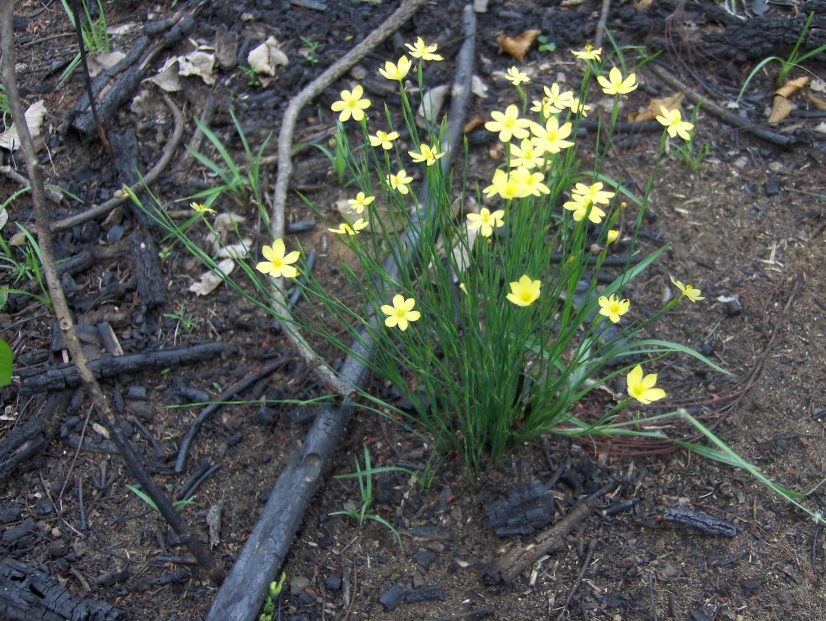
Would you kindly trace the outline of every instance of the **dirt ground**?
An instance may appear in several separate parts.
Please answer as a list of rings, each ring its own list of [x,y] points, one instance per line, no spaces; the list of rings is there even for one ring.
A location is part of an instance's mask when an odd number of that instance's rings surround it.
[[[808,620],[824,618],[826,537],[809,517],[744,473],[664,444],[547,437],[519,448],[504,464],[471,481],[457,457],[433,455],[430,444],[370,412],[356,414],[303,521],[286,563],[281,620],[576,619]],[[672,152],[660,168],[637,250],[645,255],[669,243],[671,248],[625,291],[641,319],[674,294],[669,275],[700,287],[706,300],[680,306],[649,330],[650,336],[690,345],[733,373],[724,377],[685,357],[669,357],[655,366],[669,399],[643,410],[653,414],[683,407],[714,428],[720,438],[780,486],[806,492],[826,478],[826,183],[823,114],[801,92],[791,97],[795,108],[785,122],[769,127],[764,112],[771,102],[776,62],[754,79],[740,108],[751,122],[796,142],[786,149],[764,142],[700,109],[695,142],[709,149],[695,172]],[[312,423],[312,410],[265,400],[303,400],[327,394],[308,369],[294,358],[238,396],[249,403],[224,407],[201,428],[182,475],[172,471],[180,441],[200,407],[175,407],[211,399],[291,349],[269,318],[222,287],[202,298],[187,291],[202,270],[195,260],[155,232],[166,300],[153,308],[142,307],[129,248],[73,277],[78,292],[72,306],[79,323],[110,322],[126,354],[208,342],[232,344],[236,349],[208,362],[132,373],[103,382],[110,394],[118,394],[129,437],[158,485],[175,495],[202,464],[219,465],[198,488],[181,517],[206,544],[210,509],[221,511],[220,541],[210,547],[226,570],[243,546],[284,463]],[[104,439],[82,391],[71,396],[55,423],[56,435],[37,458],[18,468],[0,490],[1,554],[40,569],[77,596],[117,604],[132,620],[204,619],[217,591],[161,517],[125,486],[132,483],[117,454],[77,448],[79,438]],[[211,129],[241,157],[229,112],[234,110],[254,151],[278,128],[289,99],[392,13],[398,2],[219,1],[202,8],[188,40],[211,47],[219,31],[235,33],[240,47],[237,66],[214,70],[214,86],[192,76],[171,97],[184,112],[187,141],[210,93],[218,99]],[[85,86],[79,71],[59,90],[54,83],[76,48],[61,4],[24,1],[15,6],[19,80],[27,104],[43,98],[48,110],[41,152],[50,182],[78,195],[52,217],[65,218],[111,198],[125,181],[95,140],[85,144],[58,126]],[[526,90],[561,80],[576,85],[582,71],[567,51],[593,40],[601,4],[492,0],[479,20],[475,71],[490,88],[487,99],[472,98],[469,121],[516,102],[513,88],[500,74],[515,64],[532,77]],[[614,2],[606,24],[620,45],[662,50],[661,64],[721,107],[733,102],[752,68],[762,59],[742,50],[728,57],[703,42],[726,29],[717,4],[654,3],[648,10]],[[532,535],[496,536],[484,510],[535,480],[554,498],[551,524],[598,490],[597,508],[564,543],[508,585],[484,579],[486,567]],[[431,2],[355,69],[372,99],[394,101],[375,71],[417,36],[438,43],[446,62],[428,66],[430,83],[450,82],[461,39],[461,2]],[[0,312],[0,336],[14,347],[16,371],[62,362],[47,307],[14,295]],[[399,531],[403,549],[384,525],[331,515],[360,500],[356,480],[332,477],[352,472],[366,445],[375,464],[434,474],[426,490],[403,471],[374,476],[376,512]],[[660,132],[640,132],[617,136],[604,171],[641,194],[659,146]],[[133,213],[123,208],[57,235],[61,259],[91,248],[119,247],[136,232]],[[111,131],[132,135],[143,172],[152,167],[172,133],[173,120],[163,107],[148,117],[126,105],[110,122]],[[315,273],[342,294],[341,248],[312,211],[291,193],[287,221],[317,224],[292,238],[320,254]],[[292,185],[331,216],[338,200],[349,197],[319,150],[296,155]],[[172,6],[136,1],[103,4],[110,28],[132,25],[112,41],[127,50],[146,21],[172,12]],[[253,84],[243,68],[247,52],[272,34],[290,59],[267,87]],[[171,209],[187,209],[190,195],[215,183],[197,163],[183,176],[163,175],[152,191]],[[36,416],[46,395],[21,396],[15,384],[2,391],[1,442]],[[330,88],[299,117],[297,143],[333,125],[329,105],[356,81],[350,75]],[[530,51],[523,64],[498,52],[497,34],[517,35],[535,26],[558,45],[555,52]],[[471,183],[487,184],[497,163],[490,157],[494,141],[483,130],[469,134]],[[641,87],[625,100],[623,112],[646,108],[651,97],[669,97],[675,92],[644,65],[636,70]],[[713,535],[666,519],[675,509],[721,521],[733,530]],[[26,197],[11,202],[3,238],[35,223]],[[812,10],[826,20],[823,3],[768,8],[780,20]],[[578,415],[597,420],[611,401],[607,394],[578,404]],[[822,54],[790,76],[826,77]],[[242,230],[260,244],[269,243],[253,213]],[[181,42],[153,59],[152,68],[193,47]],[[818,492],[801,501],[813,511],[825,511],[822,496]],[[301,37],[320,43],[314,64]],[[19,188],[6,177],[0,190],[4,200]],[[675,423],[668,433],[687,438],[692,431]],[[261,171],[268,192],[276,166]],[[587,166],[590,149],[579,154]],[[785,58],[791,49],[770,52]]]

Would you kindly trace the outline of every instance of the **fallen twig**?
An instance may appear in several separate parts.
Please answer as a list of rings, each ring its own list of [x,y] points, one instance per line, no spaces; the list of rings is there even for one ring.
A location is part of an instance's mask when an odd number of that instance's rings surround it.
[[[590,542],[580,571],[577,578],[571,586],[565,600],[557,617],[557,621],[561,621],[565,616],[569,604],[571,599],[578,588],[585,574],[591,563],[595,549],[598,543],[598,539],[592,538]]]
[[[784,148],[788,148],[797,142],[793,137],[780,135],[757,126],[740,116],[727,111],[718,105],[697,93],[677,78],[661,65],[651,62],[648,66],[651,72],[667,84],[683,93],[687,99],[696,105],[702,105],[702,109],[709,112],[729,124],[747,131],[756,137],[762,140]]]
[[[214,402],[206,406],[191,423],[182,439],[175,466],[175,472],[181,474],[184,470],[185,464],[191,443],[203,423],[223,406],[225,401],[232,398],[252,384],[273,373],[291,360],[292,356],[282,356],[266,365],[257,372],[248,376],[219,395]]]
[[[184,124],[180,111],[168,95],[163,94],[164,100],[173,115],[175,123],[173,134],[165,147],[161,157],[152,169],[145,175],[143,182],[147,187],[152,185],[166,169],[180,143],[183,134]],[[122,196],[113,198],[97,206],[76,215],[52,223],[50,227],[53,233],[66,230],[100,216],[108,213],[128,200],[129,196]]]
[[[299,113],[303,108],[384,40],[394,32],[424,4],[426,0],[404,0],[398,10],[354,48],[330,67],[292,99],[284,114],[277,147],[278,169],[272,202],[272,233],[273,239],[283,238],[285,218],[284,213],[288,185],[292,169],[290,156],[293,136]],[[288,338],[296,349],[304,362],[315,371],[319,378],[340,395],[349,395],[353,390],[353,386],[344,383],[326,363],[323,359],[319,357],[293,327],[289,326],[286,331]],[[274,289],[275,298],[274,302],[285,317],[284,323],[292,323],[290,314],[279,291]]]
[[[525,546],[516,546],[486,569],[483,576],[493,583],[503,582],[511,583],[524,571],[544,555],[563,550],[566,546],[564,538],[584,523],[585,519],[593,509],[589,502],[580,502],[563,518],[550,528],[542,532],[534,538],[533,542]]]
[[[2,48],[2,69],[3,83],[14,120],[17,126],[31,187],[35,216],[38,223],[38,239],[43,268],[56,317],[86,393],[90,397],[99,416],[117,445],[128,471],[143,487],[175,532],[189,547],[204,568],[208,570],[213,581],[220,582],[222,573],[215,563],[214,557],[196,538],[192,537],[184,526],[169,500],[158,490],[145,470],[140,466],[114,418],[112,408],[89,368],[88,362],[74,328],[74,324],[56,268],[53,236],[49,226],[49,220],[44,191],[42,169],[37,161],[33,142],[27,126],[16,82],[14,38],[12,26],[13,2],[0,3],[0,44]]]
[[[87,364],[94,379],[115,377],[148,369],[161,369],[216,358],[229,347],[224,343],[207,343],[174,349],[170,349],[117,356],[105,355]],[[20,371],[21,380],[19,394],[23,396],[75,387],[82,383],[81,375],[72,363],[55,368],[25,370]]]

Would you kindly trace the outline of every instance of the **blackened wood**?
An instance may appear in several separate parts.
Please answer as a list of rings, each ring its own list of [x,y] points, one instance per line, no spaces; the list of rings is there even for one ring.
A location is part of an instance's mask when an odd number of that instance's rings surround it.
[[[76,597],[49,576],[13,559],[5,558],[0,563],[0,616],[16,621],[123,621],[128,618],[125,613],[107,603]]]
[[[51,395],[36,417],[20,426],[14,428],[0,446],[0,487],[4,484],[11,474],[21,465],[40,453],[48,444],[54,436],[69,400],[69,395],[65,391]]]
[[[130,238],[134,259],[134,266],[138,293],[141,307],[148,309],[163,304],[166,300],[166,291],[161,273],[157,248],[150,234],[143,230],[135,230]]]
[[[707,535],[734,537],[738,534],[735,526],[727,521],[705,513],[695,511],[670,508],[666,508],[663,517],[664,521],[678,524],[699,530]]]
[[[289,457],[262,513],[238,558],[216,596],[206,621],[252,621],[256,618],[268,586],[274,579],[289,550],[291,543],[324,470],[343,433],[351,413],[352,407],[348,398],[339,406],[322,406],[302,447]],[[476,23],[472,7],[466,6],[463,17],[463,44],[458,56],[448,128],[447,156],[442,161],[443,170],[446,175],[452,154],[456,153],[461,138],[468,105],[475,50]],[[340,372],[341,380],[357,389],[362,386],[368,370],[365,362],[373,357],[373,340],[364,332],[352,347],[353,353],[347,356]],[[384,267],[392,281],[401,269],[410,270],[421,246],[420,226],[410,226],[400,242],[410,249],[408,261],[401,265],[389,256]],[[419,199],[420,209],[412,218],[421,222],[436,215],[428,208],[427,189],[425,185]],[[378,319],[373,315],[370,320],[374,330],[378,328]]]
[[[153,368],[161,369],[211,359],[219,356],[230,347],[222,343],[209,343],[179,348],[119,356],[106,355],[88,364],[97,379],[117,377],[123,374],[133,373]],[[71,362],[45,371],[38,369],[20,370],[21,379],[19,391],[20,396],[27,396],[47,391],[56,391],[81,385],[77,371]]]
[[[495,584],[500,582],[511,583],[524,571],[533,565],[541,556],[565,549],[566,545],[565,538],[572,532],[582,526],[592,510],[590,503],[586,502],[580,502],[563,518],[550,528],[537,535],[527,546],[516,545],[502,557],[498,559],[484,571],[483,577],[490,582]]]
[[[485,507],[485,512],[498,537],[510,537],[518,535],[529,535],[550,523],[555,513],[555,500],[550,487],[544,487],[538,479],[530,483],[511,490],[506,498],[492,502]]]
[[[151,62],[160,51],[180,41],[193,30],[195,22],[194,16],[204,4],[200,1],[190,14],[185,15],[163,36],[161,41],[151,47],[138,61],[132,60],[132,64],[123,70],[124,61],[115,66],[121,68],[119,73],[113,72],[100,82],[94,82],[92,87],[98,102],[98,113],[103,124],[120,110],[125,103],[131,100],[143,80]],[[73,109],[75,116],[69,116],[64,122],[64,128],[76,131],[85,142],[89,140],[96,134],[96,127],[93,115],[88,110],[88,97],[84,95]],[[77,108],[83,111],[78,113]]]

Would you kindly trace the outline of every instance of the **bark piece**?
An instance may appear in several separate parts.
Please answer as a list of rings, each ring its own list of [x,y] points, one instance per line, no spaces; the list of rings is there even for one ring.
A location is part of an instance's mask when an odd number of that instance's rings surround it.
[[[15,621],[122,621],[128,618],[125,613],[106,603],[72,596],[69,591],[54,581],[47,575],[13,559],[5,558],[0,563],[0,615]]]

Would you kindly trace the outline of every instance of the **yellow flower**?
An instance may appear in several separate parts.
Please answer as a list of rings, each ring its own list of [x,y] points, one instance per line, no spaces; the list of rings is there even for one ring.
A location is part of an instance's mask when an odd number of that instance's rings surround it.
[[[614,323],[619,323],[621,316],[627,313],[631,303],[625,299],[621,300],[615,295],[611,295],[610,297],[600,296],[598,300],[600,307],[600,315],[606,316]]]
[[[391,185],[392,189],[397,190],[402,194],[406,195],[409,191],[408,185],[412,182],[413,178],[406,175],[406,171],[402,169],[395,175],[387,175],[386,180]]]
[[[607,243],[610,244],[614,243],[618,238],[619,236],[619,231],[613,229],[608,231],[607,236]]]
[[[498,194],[504,199],[509,199],[518,198],[524,196],[522,188],[513,175],[509,175],[503,169],[497,169],[494,174],[491,185],[483,189],[483,193],[489,198]]]
[[[432,53],[437,50],[438,45],[434,44],[429,46],[425,45],[423,40],[420,36],[414,44],[404,44],[410,51],[410,55],[415,58],[427,61],[441,61],[443,60],[442,56]]]
[[[518,282],[510,282],[511,293],[507,294],[507,299],[517,306],[525,307],[530,305],[540,296],[540,280],[532,280],[528,275],[523,275]]]
[[[674,138],[678,135],[686,141],[690,141],[691,137],[689,133],[694,127],[693,123],[682,121],[680,109],[670,110],[661,105],[661,116],[657,116],[656,120],[664,126],[665,126],[670,137]]]
[[[422,163],[426,162],[427,166],[432,166],[437,160],[445,155],[445,152],[438,153],[438,147],[436,144],[432,149],[426,144],[420,144],[420,153],[412,152],[408,152],[412,159],[417,163]]]
[[[690,285],[685,285],[680,281],[675,280],[673,277],[670,277],[671,281],[682,293],[682,297],[686,297],[692,302],[705,299],[704,297],[701,297],[701,290],[695,288]]]
[[[343,90],[341,93],[341,100],[333,103],[331,107],[332,111],[341,113],[339,119],[342,123],[347,121],[351,116],[355,121],[360,122],[365,116],[363,111],[370,107],[371,103],[368,99],[362,99],[363,89],[361,85],[357,85],[352,91]]]
[[[621,72],[617,67],[613,67],[610,72],[608,80],[603,76],[598,76],[597,79],[603,90],[606,95],[624,95],[629,93],[637,88],[635,73],[631,73],[624,81]]]
[[[576,57],[583,60],[593,60],[600,61],[600,56],[603,48],[595,49],[590,45],[586,45],[584,50],[578,51],[571,50],[572,54]]]
[[[572,125],[569,121],[560,126],[556,116],[551,116],[546,122],[544,127],[534,122],[530,126],[533,137],[531,140],[532,144],[543,152],[554,153],[558,153],[563,149],[571,147],[574,143],[564,139],[571,135]]]
[[[543,194],[550,194],[549,188],[543,183],[544,175],[540,172],[536,172],[532,173],[529,169],[521,167],[513,171],[512,175],[517,184],[520,186],[522,195],[527,196],[531,195],[536,196]]]
[[[508,69],[506,79],[512,82],[514,86],[518,86],[523,83],[529,83],[530,80],[527,74],[520,72],[518,68],[515,66]]]
[[[338,229],[328,228],[329,231],[338,234],[347,234],[352,236],[364,229],[368,226],[368,222],[361,218],[360,218],[351,226],[346,222],[341,224]]]
[[[615,194],[614,192],[606,191],[602,191],[603,186],[603,182],[597,182],[589,186],[578,182],[572,192],[572,194],[582,196],[585,200],[589,200],[595,204],[610,204],[610,200]]]
[[[393,148],[392,142],[399,138],[399,133],[394,131],[389,133],[382,131],[377,131],[375,135],[370,135],[369,138],[371,146],[375,148],[380,146],[385,150],[389,150]]]
[[[574,99],[572,91],[560,92],[560,86],[555,82],[549,89],[547,86],[543,87],[548,104],[554,114],[561,112],[564,109],[570,107]]]
[[[348,199],[348,203],[353,211],[359,214],[363,213],[365,208],[371,204],[375,200],[375,196],[366,197],[364,192],[358,192],[356,199]]]
[[[197,202],[192,202],[190,206],[194,210],[199,214],[203,214],[208,212],[211,213],[217,213],[212,209],[207,207],[203,204],[195,203]]]
[[[402,56],[396,66],[391,61],[386,61],[384,69],[379,68],[379,73],[385,78],[392,81],[397,81],[401,82],[407,75],[412,65],[411,61],[406,56]]]
[[[513,136],[519,140],[529,137],[529,132],[527,128],[531,125],[531,121],[519,118],[519,111],[516,105],[510,105],[506,109],[504,114],[498,111],[492,111],[491,116],[494,120],[486,123],[485,128],[492,132],[499,132],[499,139],[503,142],[509,142]]]
[[[401,294],[396,294],[392,301],[394,306],[386,305],[382,305],[381,309],[388,317],[384,320],[387,327],[397,327],[404,332],[408,326],[408,322],[412,322],[418,320],[421,315],[419,311],[414,311],[415,301],[413,298],[405,299]]]
[[[664,390],[658,388],[654,388],[657,378],[657,374],[650,374],[643,376],[643,371],[641,365],[637,365],[627,376],[627,387],[629,395],[643,404],[646,405],[654,401],[664,398],[666,394]]]
[[[534,146],[529,138],[521,141],[521,146],[511,145],[510,152],[511,157],[510,162],[510,167],[523,167],[529,169],[537,168],[543,164],[543,149]]]
[[[468,229],[475,229],[481,227],[480,232],[483,237],[490,237],[494,228],[502,227],[504,223],[503,219],[504,213],[503,209],[492,212],[483,207],[479,214],[473,213],[467,214],[468,225]]]
[[[581,103],[579,98],[573,98],[568,106],[574,114],[581,114],[582,118],[587,118],[587,113],[592,108],[588,105]]]
[[[290,264],[295,263],[298,259],[300,254],[297,250],[285,255],[285,246],[283,240],[279,238],[275,240],[272,247],[266,246],[262,247],[262,254],[267,261],[259,262],[256,267],[257,270],[265,274],[269,274],[276,278],[284,277],[287,278],[295,278],[298,274],[297,269]]]
[[[590,221],[595,224],[599,224],[605,215],[604,211],[595,205],[585,197],[574,193],[571,200],[563,204],[563,208],[573,212],[572,217],[577,222],[581,221],[587,213]]]

